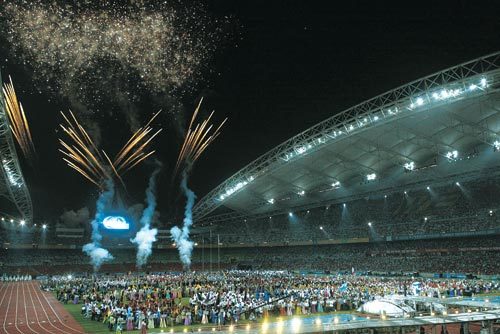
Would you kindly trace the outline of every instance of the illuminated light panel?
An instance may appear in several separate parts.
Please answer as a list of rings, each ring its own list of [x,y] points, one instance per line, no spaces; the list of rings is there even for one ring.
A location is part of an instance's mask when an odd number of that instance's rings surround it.
[[[456,160],[458,157],[458,151],[456,150],[452,150],[454,151],[450,151],[445,154],[447,155],[445,155],[448,160]]]
[[[106,229],[115,230],[128,230],[130,227],[129,223],[128,223],[124,217],[120,216],[109,216],[105,217],[102,223],[103,225]]]
[[[495,141],[493,144],[495,151],[499,151],[500,149],[500,141],[496,140]]]
[[[300,318],[293,318],[291,322],[292,324],[292,328],[294,331],[298,331],[300,329],[301,323],[302,322]]]
[[[227,188],[223,194],[219,196],[219,200],[222,201],[226,198],[230,196],[254,180],[254,176],[250,176],[247,180],[241,181],[235,184],[234,186]]]
[[[2,160],[3,166],[3,167],[7,175],[7,177],[11,185],[18,187],[21,187],[23,183],[18,181],[20,178],[16,176],[15,172],[13,171],[13,167],[11,166],[12,162],[12,160],[8,160],[4,159]]]
[[[265,332],[266,332],[269,327],[269,324],[267,322],[263,322],[262,325],[262,331]]]
[[[404,168],[409,171],[413,171],[415,168],[415,164],[412,160],[412,162],[408,162],[403,165]]]

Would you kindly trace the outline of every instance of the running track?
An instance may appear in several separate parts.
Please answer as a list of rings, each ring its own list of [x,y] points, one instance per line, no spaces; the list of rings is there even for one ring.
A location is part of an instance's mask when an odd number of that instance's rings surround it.
[[[0,333],[11,334],[44,334],[48,333],[61,334],[85,334],[82,328],[76,321],[50,293],[41,291],[39,285],[36,281],[18,282],[0,283]]]

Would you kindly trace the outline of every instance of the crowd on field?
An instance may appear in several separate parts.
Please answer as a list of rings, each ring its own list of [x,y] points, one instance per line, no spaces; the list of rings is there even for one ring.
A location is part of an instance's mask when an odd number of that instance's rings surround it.
[[[475,280],[428,279],[410,278],[391,278],[345,275],[330,275],[308,276],[281,271],[223,271],[212,273],[194,273],[112,276],[79,278],[55,277],[45,283],[45,287],[55,290],[58,299],[65,303],[81,304],[83,315],[90,320],[103,322],[113,331],[138,329],[145,332],[147,328],[163,328],[175,325],[210,324],[217,325],[232,324],[244,320],[254,320],[272,315],[287,316],[326,312],[338,310],[353,310],[368,301],[390,295],[420,295],[432,297],[470,295],[498,290],[500,285],[491,281]],[[418,282],[418,291],[413,287]]]

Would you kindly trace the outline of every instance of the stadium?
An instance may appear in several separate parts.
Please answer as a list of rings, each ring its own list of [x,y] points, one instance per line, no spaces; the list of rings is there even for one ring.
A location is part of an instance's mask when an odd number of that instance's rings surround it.
[[[49,180],[71,189],[67,196],[92,205],[49,219],[36,214],[41,211],[39,183],[31,187],[37,159],[31,132],[36,140],[36,118],[18,102],[12,79],[0,78],[4,88],[0,95],[0,227],[0,333],[231,333],[337,333],[500,334],[500,116],[500,50],[435,72],[342,110],[328,111],[328,117],[292,136],[254,160],[224,174],[223,181],[198,198],[191,187],[194,162],[228,125],[213,120],[214,111],[196,125],[203,100],[199,101],[179,147],[177,163],[168,179],[169,195],[178,190],[182,208],[166,218],[160,197],[160,172],[170,170],[161,163],[164,152],[151,148],[161,133],[159,111],[134,128],[130,138],[114,158],[101,148],[108,139],[96,140],[84,112],[63,112],[56,142],[46,150],[60,151],[66,164],[89,184],[91,196],[63,180]],[[144,165],[155,170],[148,175],[144,204],[131,205],[136,184],[123,176]],[[61,208],[61,203],[42,192],[50,206]],[[73,18],[83,15],[90,26],[96,22],[77,11],[68,16]],[[115,132],[110,142],[119,141]],[[73,99],[62,100],[73,106]],[[130,22],[121,17],[121,25]]]

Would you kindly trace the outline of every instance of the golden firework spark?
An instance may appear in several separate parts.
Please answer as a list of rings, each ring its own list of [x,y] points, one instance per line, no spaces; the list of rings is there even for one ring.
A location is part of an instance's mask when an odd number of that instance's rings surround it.
[[[155,152],[154,150],[146,153],[144,151],[155,137],[163,130],[161,128],[152,134],[153,128],[149,126],[161,111],[158,111],[148,122],[145,126],[138,129],[131,137],[118,153],[115,158],[112,164],[113,164],[117,174],[122,173],[123,175]]]
[[[87,179],[101,188],[104,180],[115,177],[124,185],[122,175],[129,171],[150,156],[156,152],[154,150],[146,153],[144,151],[152,141],[163,129],[160,129],[151,135],[153,130],[150,125],[160,112],[156,113],[145,126],[135,132],[116,156],[113,162],[106,152],[102,149],[102,156],[96,145],[72,112],[70,110],[70,118],[61,112],[66,124],[60,124],[60,126],[73,142],[71,146],[61,139],[58,139],[63,148],[58,150],[66,156],[63,159],[69,166],[78,172]]]
[[[22,104],[18,100],[11,77],[9,75],[9,80],[10,82],[3,85],[3,92],[5,104],[5,108],[10,124],[9,126],[23,154],[27,159],[32,160],[35,150],[29,126]]]
[[[67,117],[62,111],[61,113],[66,123],[65,125],[59,124],[62,129],[69,137],[73,143],[70,145],[61,139],[59,141],[63,148],[58,150],[66,156],[63,159],[68,165],[97,186],[102,188],[102,181],[111,177],[104,166],[103,159],[96,146],[81,124],[77,120],[73,113],[69,112],[71,118]]]
[[[179,154],[175,168],[174,177],[178,172],[180,167],[184,163],[191,165],[195,162],[212,142],[219,136],[221,128],[227,120],[227,118],[211,133],[210,133],[214,125],[209,123],[214,114],[214,110],[201,124],[199,122],[195,127],[193,131],[192,126],[197,116],[203,100],[202,97],[196,108],[191,119],[187,133]]]

